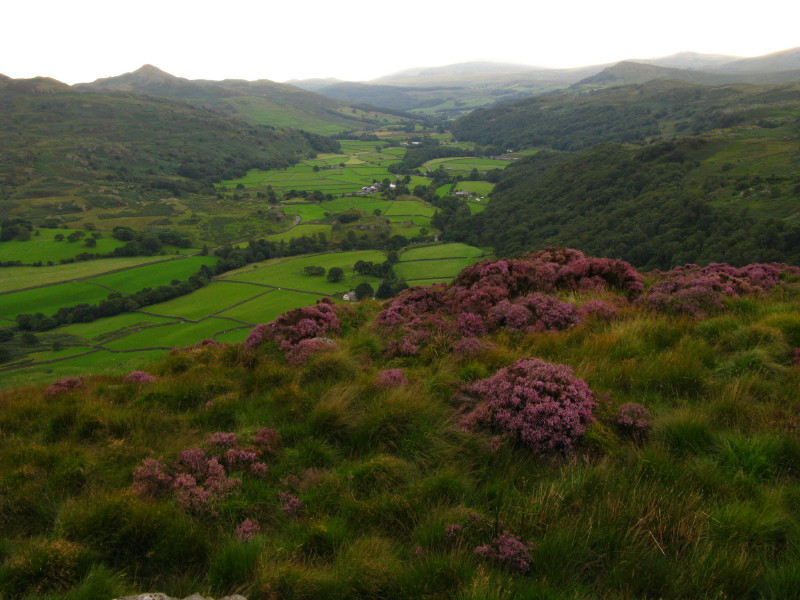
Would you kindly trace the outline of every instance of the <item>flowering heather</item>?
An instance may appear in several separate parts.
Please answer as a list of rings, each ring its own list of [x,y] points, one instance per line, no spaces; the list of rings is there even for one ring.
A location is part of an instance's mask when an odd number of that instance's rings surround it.
[[[449,539],[453,539],[457,537],[463,530],[462,526],[458,524],[450,524],[445,527],[445,537]]]
[[[660,281],[651,287],[640,300],[654,309],[699,317],[703,317],[723,309],[725,297],[739,297],[746,294],[763,293],[778,284],[783,273],[792,273],[798,268],[776,263],[770,264],[753,264],[740,268],[721,263],[716,263],[704,267],[688,264],[660,274]]]
[[[234,447],[237,443],[237,437],[235,432],[216,432],[208,436],[208,443],[212,445],[227,448]]]
[[[279,447],[279,432],[275,429],[266,427],[257,431],[253,438],[253,444],[259,448],[263,452],[271,454],[276,453]]]
[[[432,341],[443,340],[451,344],[461,336],[480,337],[500,328],[516,331],[534,332],[565,329],[580,322],[583,315],[570,303],[562,302],[550,294],[560,289],[576,291],[616,289],[634,297],[643,291],[642,278],[630,264],[620,260],[587,257],[577,250],[552,248],[517,259],[482,261],[464,269],[450,285],[441,284],[426,289],[412,288],[393,298],[375,320],[383,332],[394,333],[387,346],[387,354],[391,356],[416,356]],[[427,339],[420,337],[421,332],[428,333]]]
[[[206,338],[196,343],[193,347],[193,349],[197,350],[205,348],[211,348],[222,347],[225,345],[211,338],[210,338]]]
[[[304,505],[300,499],[293,495],[287,492],[281,492],[279,495],[279,501],[282,505],[281,507],[284,513],[289,516],[297,516],[302,510]]]
[[[602,300],[592,300],[582,305],[578,310],[579,314],[583,316],[593,315],[599,318],[609,320],[614,318],[618,314],[618,309],[614,306]]]
[[[159,459],[145,458],[140,466],[134,469],[133,476],[134,481],[133,486],[134,490],[141,495],[153,498],[158,498],[163,496],[168,492],[172,485],[173,479],[166,471],[166,465]]]
[[[635,403],[626,403],[619,407],[615,420],[617,426],[626,434],[637,439],[645,438],[649,432],[651,426],[652,416],[643,406]]]
[[[519,331],[525,329],[531,321],[532,315],[528,309],[521,305],[517,304],[513,304],[508,300],[503,300],[490,310],[488,317],[490,323],[495,327],[504,327],[508,329]]]
[[[800,366],[800,348],[794,348],[792,356],[792,364],[795,366]]]
[[[460,331],[465,335],[470,336],[482,336],[487,334],[488,330],[484,318],[478,314],[467,312],[458,313],[457,320]]]
[[[45,394],[47,396],[54,396],[69,392],[84,386],[84,379],[83,375],[78,377],[64,377],[54,382],[46,389]]]
[[[523,306],[531,313],[532,327],[534,331],[557,330],[562,330],[577,324],[581,318],[573,304],[559,301],[556,297],[539,293],[534,293],[522,297],[517,300],[517,304]]]
[[[231,468],[236,467],[245,468],[257,462],[258,457],[256,453],[251,451],[245,450],[238,448],[231,448],[226,451],[224,456],[226,464]]]
[[[455,342],[451,347],[452,353],[457,357],[465,357],[469,358],[477,356],[484,352],[492,346],[492,344],[479,339],[475,337],[464,337]]]
[[[389,356],[416,356],[420,351],[420,347],[414,340],[413,336],[407,336],[396,340],[391,340],[387,345],[386,351]]]
[[[401,369],[390,369],[379,372],[375,382],[379,387],[390,388],[399,387],[407,383],[405,372]]]
[[[291,364],[297,365],[304,364],[310,355],[323,350],[336,348],[336,344],[325,335],[340,331],[340,322],[333,304],[329,297],[318,301],[315,306],[306,306],[286,312],[270,323],[257,325],[250,333],[244,344],[245,348],[253,350],[268,341],[278,342],[281,349],[285,352],[287,361]]]
[[[575,377],[569,366],[552,364],[533,358],[523,358],[506,368],[501,369],[493,376],[476,382],[466,388],[467,394],[478,399],[478,403],[461,421],[466,428],[485,427],[500,433],[508,432],[513,434],[536,453],[570,450],[578,438],[585,433],[586,426],[593,421],[592,412],[595,406],[590,389],[584,381]]]
[[[156,381],[156,377],[146,372],[137,370],[132,372],[125,377],[125,382],[139,384],[147,384]]]
[[[286,359],[287,363],[297,366],[305,363],[311,355],[324,351],[337,349],[338,345],[331,338],[317,337],[318,338],[303,339],[293,345],[287,343],[286,349],[287,349]]]
[[[236,529],[235,533],[238,540],[242,542],[247,542],[260,532],[261,528],[256,521],[249,519],[245,519]]]
[[[199,448],[191,448],[181,452],[175,463],[176,469],[190,474],[197,478],[203,478],[206,476],[208,464],[208,458],[203,450]]]
[[[503,567],[516,572],[525,573],[529,571],[531,561],[529,552],[530,548],[518,537],[513,535],[506,530],[489,544],[477,547],[474,549],[475,554],[493,560]]]
[[[268,471],[268,467],[265,463],[261,462],[255,462],[250,465],[250,472],[254,477],[261,478],[265,477]]]

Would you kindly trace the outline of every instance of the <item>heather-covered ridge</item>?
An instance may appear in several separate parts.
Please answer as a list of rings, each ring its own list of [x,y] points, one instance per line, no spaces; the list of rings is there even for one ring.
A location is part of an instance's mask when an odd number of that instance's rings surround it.
[[[0,394],[0,598],[100,600],[156,588],[172,596],[244,594],[249,598],[788,598],[800,595],[800,269],[780,264],[696,266],[641,275],[624,261],[589,257],[575,250],[549,249],[515,259],[483,261],[464,270],[451,284],[409,289],[390,301],[335,304],[325,299],[255,328],[244,344],[198,343],[128,376],[71,378]]]

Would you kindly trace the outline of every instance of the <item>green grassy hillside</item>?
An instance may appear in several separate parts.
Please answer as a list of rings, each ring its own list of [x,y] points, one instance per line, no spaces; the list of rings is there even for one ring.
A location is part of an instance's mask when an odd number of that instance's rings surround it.
[[[207,80],[190,80],[173,76],[150,65],[146,65],[135,71],[119,76],[100,79],[94,82],[75,85],[75,90],[101,92],[125,92],[149,95],[187,102],[194,105],[219,111],[253,123],[281,127],[291,127],[329,136],[347,130],[360,130],[389,122],[393,123],[402,120],[398,115],[358,106],[353,106],[291,85],[265,80],[252,81],[238,80],[211,81]]]
[[[143,190],[158,188],[175,192],[199,190],[199,183],[242,175],[247,169],[286,166],[321,151],[335,150],[338,146],[330,140],[294,130],[246,124],[218,113],[169,100],[125,94],[81,93],[33,80],[0,83],[0,107],[5,117],[0,127],[0,147],[5,158],[0,165],[0,184],[6,202],[57,196],[62,205],[85,197],[114,206],[124,205],[124,200],[142,198]],[[105,197],[102,187],[112,187],[119,182],[138,185],[138,189],[127,187],[116,191],[117,198]]]
[[[677,270],[644,281],[626,265],[559,249],[516,261],[487,262],[467,269],[449,286],[408,292],[389,303],[307,307],[254,330],[246,344],[206,344],[178,351],[128,378],[110,375],[71,379],[0,393],[0,595],[5,598],[102,600],[154,588],[174,596],[244,594],[250,598],[579,598],[583,599],[792,598],[800,594],[800,445],[798,441],[800,314],[798,271],[767,266]],[[153,319],[150,331],[170,340],[172,324]],[[97,335],[89,323],[82,335]]]

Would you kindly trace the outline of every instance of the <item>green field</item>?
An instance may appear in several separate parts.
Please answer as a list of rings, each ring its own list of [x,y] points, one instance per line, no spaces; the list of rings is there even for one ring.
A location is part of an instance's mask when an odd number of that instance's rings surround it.
[[[75,242],[61,241],[55,241],[55,236],[60,234],[65,237],[76,231],[83,231],[74,229],[37,229],[38,235],[33,235],[28,241],[16,241],[0,242],[0,262],[13,261],[20,261],[26,264],[32,264],[38,262],[47,263],[48,261],[56,263],[63,259],[70,259],[81,253],[103,254],[111,252],[125,243],[109,236],[108,232],[104,233],[105,237],[96,240],[96,247],[88,248],[84,246],[85,238],[91,238],[90,233],[84,231],[87,237]]]
[[[344,194],[356,192],[363,187],[386,178],[394,180],[395,176],[389,173],[387,166],[400,161],[402,155],[395,152],[376,152],[374,142],[342,141],[340,154],[324,154],[312,159],[306,160],[288,168],[264,171],[256,169],[251,170],[242,178],[223,181],[219,187],[233,189],[240,185],[249,190],[263,190],[269,187],[277,192],[284,193],[292,190],[303,191],[318,191],[325,194]]]
[[[203,339],[212,337],[217,333],[239,325],[229,320],[212,317],[196,323],[179,323],[166,325],[145,329],[109,343],[105,346],[112,350],[136,350],[169,347],[179,347],[192,345]]]
[[[55,333],[70,335],[80,338],[89,344],[100,344],[104,341],[126,335],[141,328],[161,324],[177,322],[173,319],[148,315],[138,312],[132,312],[95,320],[88,323],[78,323],[56,328]]]
[[[393,202],[383,214],[387,216],[418,215],[421,216],[432,217],[436,210],[432,205],[418,200],[403,200]]]
[[[484,181],[461,181],[456,184],[455,191],[462,190],[471,193],[485,196],[492,192],[495,184]]]
[[[454,174],[466,175],[476,168],[480,172],[484,172],[495,169],[503,169],[509,165],[509,161],[497,159],[489,159],[469,157],[458,157],[454,158],[442,158],[430,160],[423,165],[426,169],[431,170],[438,168],[442,164],[444,169],[450,171]]]
[[[431,227],[431,217],[419,216],[391,216],[385,218],[391,223],[412,223],[417,226]]]
[[[208,317],[233,305],[247,300],[263,293],[267,290],[258,286],[218,281],[214,281],[208,285],[190,294],[169,300],[165,302],[149,306],[143,309],[147,312],[165,317],[178,317],[191,320],[198,320]]]
[[[88,278],[99,274],[126,268],[137,265],[141,265],[163,260],[161,257],[138,257],[113,258],[86,261],[56,266],[28,267],[14,267],[0,268],[0,292],[4,292],[36,286]]]
[[[269,235],[266,239],[277,242],[283,240],[287,241],[290,239],[305,236],[310,236],[322,233],[330,240],[332,230],[332,226],[324,224],[301,224],[287,231],[281,233]]]
[[[322,207],[327,209],[327,211],[332,213],[345,212],[351,209],[356,209],[368,213],[373,213],[376,209],[381,210],[382,214],[387,214],[391,206],[391,202],[377,198],[361,196],[362,197],[345,197],[323,202]]]
[[[488,201],[481,202],[475,201],[467,201],[467,205],[469,209],[471,214],[477,214],[484,211],[488,205]]]
[[[367,281],[374,285],[378,280],[373,277],[362,277],[352,271],[352,266],[359,260],[383,263],[386,259],[385,253],[377,250],[362,250],[364,251],[342,252],[298,257],[287,259],[274,259],[246,267],[223,275],[223,279],[256,283],[281,288],[287,288],[323,294],[335,294],[348,291],[358,285],[362,281]],[[344,280],[334,283],[328,282],[325,276],[312,276],[303,274],[302,269],[307,266],[322,266],[327,270],[334,266],[344,269]]]
[[[480,249],[463,243],[448,243],[416,248],[412,248],[402,253],[400,257],[401,262],[414,261],[428,259],[457,258],[474,258],[483,256],[484,252]]]
[[[463,269],[477,261],[477,258],[452,258],[454,259],[421,260],[410,262],[400,262],[394,265],[394,270],[397,276],[404,279],[409,280],[424,278],[453,278]]]
[[[272,321],[282,313],[295,308],[315,303],[321,296],[285,290],[267,290],[263,288],[267,293],[222,312],[218,316],[242,320],[254,324]],[[249,329],[243,331],[246,333]]]
[[[452,189],[454,184],[449,183],[440,186],[436,188],[435,192],[437,196],[442,197],[446,196],[450,193]]]
[[[303,222],[311,221],[324,218],[326,213],[330,212],[329,208],[322,204],[308,202],[306,203],[281,203],[281,209],[288,215],[295,215],[300,216]]]
[[[87,283],[76,282],[56,285],[35,289],[12,293],[0,296],[0,317],[13,319],[20,314],[31,314],[42,313],[50,317],[62,306],[72,306],[83,303],[94,304],[107,298],[111,291],[100,286]]]
[[[103,285],[125,294],[134,293],[147,287],[155,288],[161,285],[168,285],[174,280],[186,280],[200,269],[202,265],[214,265],[218,260],[215,256],[194,256],[138,267],[124,271],[90,279],[86,282]]]
[[[24,369],[2,372],[2,388],[8,388],[29,385],[33,382],[46,382],[62,377],[75,377],[90,373],[100,375],[125,373],[138,369],[147,368],[147,365],[166,356],[170,351],[164,350],[115,353],[103,350],[97,350],[88,354],[53,363],[31,366]],[[49,353],[41,359],[50,360],[65,355],[65,351]]]

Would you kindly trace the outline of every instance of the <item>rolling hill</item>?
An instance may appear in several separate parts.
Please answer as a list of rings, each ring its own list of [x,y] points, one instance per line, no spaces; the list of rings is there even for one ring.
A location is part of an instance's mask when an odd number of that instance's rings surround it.
[[[75,84],[74,89],[81,91],[107,92],[111,91],[144,94],[187,102],[193,105],[220,111],[253,123],[283,127],[292,127],[322,134],[333,134],[348,130],[361,129],[388,120],[396,121],[396,116],[385,114],[368,108],[356,107],[292,85],[265,80],[250,81],[240,80],[211,81],[207,80],[190,80],[171,75],[151,65],[145,65],[135,71],[114,77],[99,79],[91,83]]]
[[[297,130],[250,124],[214,111],[167,99],[122,92],[106,93],[75,91],[65,84],[49,79],[38,78],[26,80],[7,80],[0,82],[0,110],[4,116],[0,129],[0,183],[5,199],[55,196],[94,186],[124,182],[144,187],[165,185],[174,189],[202,185],[228,177],[241,175],[249,168],[270,168],[292,164],[319,151],[330,151],[338,146],[333,140]]]

